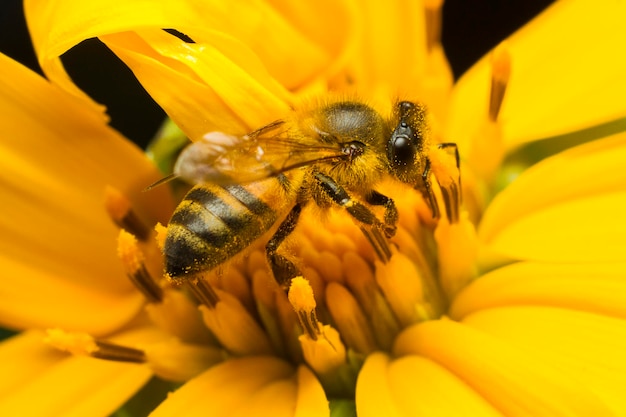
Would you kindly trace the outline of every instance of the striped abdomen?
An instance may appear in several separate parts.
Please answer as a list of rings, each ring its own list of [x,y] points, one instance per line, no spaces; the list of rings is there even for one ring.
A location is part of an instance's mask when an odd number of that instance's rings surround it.
[[[174,279],[188,274],[210,270],[221,264],[247,247],[274,224],[281,208],[268,205],[266,201],[279,198],[283,204],[286,198],[273,194],[257,184],[248,186],[237,185],[219,186],[208,184],[194,186],[174,212],[169,224],[164,249],[166,274]],[[262,193],[265,201],[259,197]]]

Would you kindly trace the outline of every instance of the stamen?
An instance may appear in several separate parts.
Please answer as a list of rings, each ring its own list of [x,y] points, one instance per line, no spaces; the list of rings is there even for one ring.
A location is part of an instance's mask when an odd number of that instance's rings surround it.
[[[146,348],[146,357],[147,363],[156,375],[163,379],[170,381],[184,382],[196,376],[208,368],[220,362],[224,359],[225,355],[223,351],[217,347],[211,346],[196,345],[183,343],[174,337],[166,342],[156,344]]]
[[[460,164],[459,156],[456,144],[446,143],[437,145],[430,153],[431,169],[439,185],[445,208],[447,217],[451,223],[457,223],[459,219],[461,200],[461,189]]]
[[[313,291],[307,280],[302,277],[297,277],[292,279],[291,285],[289,290],[288,297],[291,304],[297,315],[303,330],[311,340],[317,340],[320,334],[320,326],[317,320],[315,310],[316,304]]]
[[[150,230],[141,220],[132,208],[130,200],[118,190],[108,185],[105,189],[105,208],[110,217],[117,226],[130,232],[140,240],[145,241],[150,235]]]
[[[181,291],[167,287],[163,292],[162,302],[149,304],[145,306],[146,312],[153,323],[165,331],[183,342],[198,344],[216,344],[216,340],[206,327],[198,310],[196,303]]]
[[[139,289],[149,302],[154,303],[158,303],[162,301],[163,297],[163,290],[151,276],[146,267],[144,255],[139,248],[137,240],[135,236],[121,228],[118,238],[118,256],[121,260],[126,273],[137,289]]]
[[[442,22],[441,9],[443,4],[443,0],[426,0],[424,3],[425,12],[426,34],[426,43],[428,51],[431,51],[440,43]]]
[[[233,354],[242,356],[253,355],[274,354],[271,344],[265,332],[258,323],[243,306],[237,298],[226,292],[214,289],[215,296],[218,301],[214,304],[208,305],[203,305],[199,307],[205,323],[223,347]]]
[[[357,352],[364,354],[368,354],[378,349],[372,330],[365,315],[355,299],[349,291],[343,286],[337,283],[331,282],[326,289],[327,306],[343,338],[348,346]]]
[[[393,257],[389,263],[384,265],[378,264],[376,268],[376,279],[386,298],[392,310],[403,328],[409,325],[434,318],[434,308],[430,305],[428,294],[425,293],[426,289],[421,275],[409,258],[401,253],[395,253]]]
[[[95,339],[91,336],[85,333],[75,332],[66,332],[60,329],[49,329],[44,342],[60,350],[76,355],[90,356],[96,358],[115,361],[125,362],[142,363],[146,363],[146,357],[144,351],[108,342]]]
[[[187,287],[192,292],[199,302],[210,308],[215,308],[220,299],[215,291],[212,286],[208,283],[200,276],[191,277],[186,281]]]
[[[304,332],[298,337],[305,361],[315,371],[327,392],[333,395],[344,394],[352,389],[356,381],[357,370],[353,368],[347,359],[346,349],[337,330],[327,325],[321,325],[315,315],[316,304],[312,290],[306,279],[302,277],[295,277],[292,281],[288,296],[290,302],[297,314]]]
[[[497,119],[503,102],[511,71],[511,57],[505,44],[502,44],[494,50],[492,57],[492,68],[491,85],[489,107],[489,119],[495,122]]]
[[[359,302],[368,318],[369,325],[371,326],[377,345],[384,349],[390,348],[396,336],[400,330],[398,322],[390,308],[377,283],[373,272],[362,257],[354,253],[348,252],[344,257],[346,273],[346,281],[349,288]]]
[[[360,228],[363,233],[368,240],[371,245],[374,249],[379,260],[384,263],[388,261],[391,256],[391,252],[388,243],[386,239],[381,233],[379,229],[375,227],[367,227],[361,226]]]
[[[463,212],[462,215],[457,223],[452,224],[443,219],[439,222],[434,236],[438,246],[438,260],[440,280],[441,285],[449,300],[453,298],[458,292],[472,281],[477,275],[478,240],[474,226],[468,218],[467,212]]]

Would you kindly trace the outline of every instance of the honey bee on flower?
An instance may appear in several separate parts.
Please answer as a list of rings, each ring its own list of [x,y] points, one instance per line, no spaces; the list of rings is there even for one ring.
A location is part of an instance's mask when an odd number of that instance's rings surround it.
[[[397,102],[390,118],[385,118],[370,106],[358,101],[334,101],[295,112],[284,120],[275,121],[240,138],[215,131],[183,150],[172,174],[196,185],[185,197],[171,217],[164,249],[166,273],[171,280],[183,280],[190,275],[213,269],[243,250],[281,221],[266,245],[266,255],[275,279],[284,289],[288,288],[292,278],[301,274],[295,264],[280,252],[280,245],[295,228],[304,206],[312,202],[323,209],[335,206],[343,208],[356,222],[371,244],[380,260],[385,262],[392,256],[387,239],[395,235],[398,213],[393,199],[374,189],[384,176],[389,176],[418,190],[423,195],[435,218],[441,216],[431,181],[431,147],[424,105],[408,101]],[[454,207],[458,206],[458,183],[450,195],[455,201],[446,205],[449,217],[455,218]],[[451,149],[458,168],[458,155],[455,143],[436,144],[438,149]],[[381,220],[371,209],[382,205],[384,213]]]

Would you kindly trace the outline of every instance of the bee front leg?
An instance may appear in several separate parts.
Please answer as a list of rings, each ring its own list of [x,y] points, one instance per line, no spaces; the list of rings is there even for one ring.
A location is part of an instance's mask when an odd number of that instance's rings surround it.
[[[431,171],[431,163],[429,158],[426,158],[424,170],[422,174],[422,183],[415,186],[415,189],[419,190],[423,197],[425,201],[428,205],[431,210],[432,216],[435,220],[440,218],[440,212],[438,203],[435,195],[432,189],[432,185],[430,177]]]
[[[266,245],[266,255],[274,277],[278,284],[286,291],[288,291],[291,281],[295,277],[301,275],[299,270],[294,263],[282,255],[278,253],[278,248],[287,237],[292,233],[296,226],[302,209],[301,204],[296,204],[291,210]]]
[[[385,227],[384,231],[387,238],[391,238],[395,235],[397,227],[397,222],[399,216],[394,200],[376,191],[372,191],[366,198],[367,203],[378,206],[384,206],[385,211],[384,218]]]
[[[359,227],[371,244],[380,260],[386,263],[391,257],[391,251],[387,240],[383,233],[387,234],[387,226],[377,218],[373,212],[366,206],[352,198],[345,190],[330,177],[321,173],[316,173],[314,177],[318,184],[324,195],[343,208],[356,220],[362,225]],[[388,198],[379,193],[381,197]]]

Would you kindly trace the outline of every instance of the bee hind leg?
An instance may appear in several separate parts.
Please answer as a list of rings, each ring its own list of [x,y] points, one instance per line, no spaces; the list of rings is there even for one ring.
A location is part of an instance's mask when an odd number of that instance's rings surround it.
[[[266,255],[275,280],[286,291],[288,291],[291,281],[295,277],[301,275],[299,270],[294,263],[278,252],[278,248],[287,237],[292,233],[296,226],[302,209],[301,204],[296,204],[291,210],[266,245]]]

